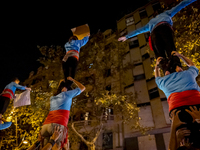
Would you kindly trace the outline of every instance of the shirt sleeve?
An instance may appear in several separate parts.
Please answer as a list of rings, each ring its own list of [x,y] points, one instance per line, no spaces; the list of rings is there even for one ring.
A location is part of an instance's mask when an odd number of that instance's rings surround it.
[[[81,47],[85,45],[88,41],[89,40],[89,36],[84,37],[82,40],[76,40],[79,42],[80,46]]]
[[[23,90],[25,90],[26,86],[22,86],[17,84],[14,82],[14,86],[18,89]]]
[[[140,28],[133,31],[126,35],[126,37],[127,39],[135,36],[142,33],[150,31],[149,30],[149,24],[146,24],[146,25]]]
[[[80,88],[76,88],[76,89],[68,91],[66,91],[66,94],[71,96],[69,97],[73,97],[72,98],[79,95],[80,93],[81,95],[81,89]]]
[[[196,77],[198,76],[199,72],[198,68],[197,68],[194,66],[190,66],[188,70],[186,71],[188,72],[192,72],[190,73]]]
[[[0,124],[0,130],[2,130],[10,127],[12,123],[13,122],[4,122],[4,124]]]
[[[172,17],[182,9],[184,8],[195,1],[197,0],[184,0],[177,5],[171,9],[166,11],[167,14],[171,16],[169,17]]]

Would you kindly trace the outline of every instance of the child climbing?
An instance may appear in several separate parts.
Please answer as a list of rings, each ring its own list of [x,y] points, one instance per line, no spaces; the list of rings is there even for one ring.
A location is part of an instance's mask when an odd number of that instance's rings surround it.
[[[196,77],[198,76],[199,71],[195,66],[195,64],[189,59],[183,55],[173,50],[172,54],[182,59],[188,64],[189,67],[190,68],[184,71],[183,70],[180,64],[173,63],[171,67],[175,70],[174,73],[169,74],[164,76],[165,77],[160,77],[159,70],[159,66],[158,68],[159,63],[162,59],[162,57],[158,57],[155,69],[155,80],[157,85],[165,94],[166,95],[169,106],[169,114],[171,114],[173,110],[180,111],[178,115],[181,122],[185,122],[185,123],[176,128],[179,129],[186,128],[191,131],[191,134],[189,138],[191,143],[193,142],[199,149],[200,145],[199,141],[196,140],[200,138],[199,126],[193,122],[193,117],[186,110],[186,109],[191,110],[190,106],[194,106],[198,108],[200,108],[200,88],[197,83],[196,81]]]
[[[63,61],[62,65],[64,73],[64,77],[67,89],[69,90],[70,89],[73,82],[68,80],[67,79],[68,75],[69,76],[73,78],[75,77],[76,70],[78,65],[80,49],[83,46],[88,42],[90,34],[89,34],[81,40],[77,40],[79,39],[75,36],[70,37],[68,42],[65,44],[66,54],[64,57],[62,61]]]
[[[25,86],[18,85],[20,81],[19,80],[18,78],[14,78],[13,82],[12,82],[7,85],[6,86],[2,93],[0,95],[0,121],[2,117],[2,116],[6,110],[10,102],[11,101],[9,100],[14,98],[14,96],[16,89],[25,90],[31,90],[31,88],[28,88]],[[4,121],[4,125],[1,125],[1,120],[0,123],[0,130],[3,129],[7,128],[12,124],[6,123],[8,125],[6,126]]]
[[[197,0],[184,0],[181,2],[176,6],[171,9],[164,12],[156,16],[148,22],[145,26],[133,31],[127,35],[119,38],[118,41],[125,41],[129,38],[136,36],[139,34],[146,32],[150,32],[150,44],[148,45],[151,45],[156,57],[156,59],[159,57],[163,57],[162,61],[160,63],[161,68],[164,72],[165,73],[168,69],[167,65],[168,61],[167,58],[172,59],[171,52],[176,50],[174,43],[174,33],[172,28],[173,22],[171,18],[182,9],[184,8],[195,1]],[[175,61],[180,64],[180,60],[176,58],[173,60]]]
[[[80,94],[85,90],[85,86],[82,85],[82,84],[70,77],[68,77],[67,80],[68,80],[75,83],[78,87],[78,88],[68,91],[69,90],[65,87],[65,83],[63,81],[60,83],[58,91],[50,98],[50,111],[46,119],[43,124],[41,131],[41,135],[44,137],[44,141],[43,145],[45,146],[50,140],[50,138],[52,135],[54,131],[53,131],[55,126],[59,126],[61,131],[62,131],[62,135],[60,137],[56,142],[57,147],[63,147],[64,145],[67,141],[67,127],[69,116],[71,106],[72,102],[72,98],[73,98]]]

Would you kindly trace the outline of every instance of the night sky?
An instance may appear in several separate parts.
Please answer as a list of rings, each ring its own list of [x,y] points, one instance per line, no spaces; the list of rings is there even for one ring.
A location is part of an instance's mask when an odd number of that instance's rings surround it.
[[[96,1],[92,1],[93,3],[87,3],[77,1],[73,3],[61,3],[49,2],[44,4],[36,3],[28,3],[10,2],[1,6],[0,11],[0,25],[1,23],[0,32],[0,39],[1,37],[0,46],[0,93],[6,85],[10,82],[11,78],[18,77],[22,82],[28,78],[29,74],[32,70],[36,71],[39,66],[39,62],[35,61],[40,57],[40,53],[36,45],[42,46],[59,45],[64,46],[68,39],[72,34],[70,29],[74,27],[88,23],[91,31],[91,35],[96,34],[99,30],[103,32],[107,29],[111,29],[116,30],[116,22],[122,17],[126,14],[131,12],[149,2],[149,0],[143,0],[135,1],[137,0],[127,1],[113,1],[114,3],[109,2],[108,4],[101,2]]]

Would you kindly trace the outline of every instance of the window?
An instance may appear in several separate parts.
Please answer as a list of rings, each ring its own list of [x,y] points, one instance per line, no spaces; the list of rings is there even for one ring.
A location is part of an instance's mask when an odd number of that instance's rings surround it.
[[[134,150],[139,150],[138,144],[138,140],[137,137],[132,137],[130,138],[125,138],[125,149],[128,150],[132,150],[134,147]]]
[[[107,85],[109,86],[106,86],[106,90],[110,92],[111,90],[111,85]]]
[[[127,18],[126,19],[126,26],[128,26],[134,24],[134,19],[132,15],[131,17]]]
[[[139,42],[137,37],[134,37],[130,39],[129,46],[130,49],[134,48],[139,46]]]
[[[106,71],[105,69],[104,77],[108,77],[111,76],[111,69],[107,69]]]
[[[149,32],[145,33],[144,34],[146,41],[147,43],[150,35],[150,33]]]
[[[111,33],[105,35],[105,39],[109,38],[111,35]]]
[[[140,108],[140,112],[139,110],[138,115],[140,118],[143,118],[139,121],[141,125],[148,127],[154,127],[154,122],[152,112],[151,106],[149,105],[141,107]]]
[[[150,100],[154,98],[159,97],[159,92],[157,87],[154,88],[150,90],[149,91]]]
[[[142,75],[138,75],[134,76],[134,81],[136,81],[140,80],[145,79],[145,74],[140,74]]]
[[[142,19],[146,18],[147,17],[147,13],[145,9],[139,11],[140,17]]]
[[[103,133],[103,146],[102,144],[103,149],[113,149],[113,133],[111,132],[107,133]]]
[[[127,30],[125,29],[120,32],[120,36],[123,36],[127,34]]]
[[[142,55],[142,60],[144,61],[146,59],[150,57],[149,53],[145,53],[147,54]]]
[[[157,3],[152,4],[152,6],[154,10],[155,11],[160,9],[161,7],[160,2],[155,2]]]

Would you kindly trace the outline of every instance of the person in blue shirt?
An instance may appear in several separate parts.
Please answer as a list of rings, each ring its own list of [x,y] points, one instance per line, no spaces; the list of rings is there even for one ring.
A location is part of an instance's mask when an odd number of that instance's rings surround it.
[[[151,33],[150,36],[151,41],[150,46],[151,44],[157,60],[158,57],[162,57],[165,58],[161,61],[160,65],[164,72],[168,69],[166,65],[168,63],[168,59],[175,59],[173,60],[178,62],[176,63],[180,63],[180,60],[171,56],[171,52],[176,50],[174,42],[174,35],[172,27],[173,24],[172,17],[182,9],[184,8],[195,1],[197,0],[184,0],[181,2],[176,6],[171,9],[159,14],[152,19],[144,26],[131,32],[125,36],[119,38],[118,41],[123,41],[123,42],[130,38],[131,38],[145,32],[149,32]]]
[[[186,62],[189,68],[187,70],[183,70],[181,66],[174,63],[171,64],[170,69],[176,70],[172,73],[165,74],[165,76],[161,77],[159,71],[159,63],[163,57],[159,57],[157,60],[155,68],[155,80],[158,87],[160,89],[165,93],[169,107],[169,114],[171,118],[174,111],[175,109],[176,111],[174,112],[181,111],[178,115],[179,119],[185,123],[177,127],[177,130],[181,129],[186,128],[191,131],[191,135],[189,137],[191,143],[199,148],[200,148],[199,137],[200,139],[200,127],[194,122],[193,118],[189,112],[185,110],[191,110],[191,106],[199,109],[200,107],[200,88],[198,84],[197,85],[196,77],[198,76],[199,72],[198,68],[196,68],[194,63],[189,59],[183,55],[173,50],[172,55],[175,55]]]
[[[23,86],[19,85],[19,81],[20,82],[18,78],[14,78],[13,81],[14,82],[12,82],[7,85],[6,86],[3,91],[0,95],[0,130],[3,129],[5,129],[6,127],[4,126],[8,126],[7,127],[7,129],[10,125],[11,124],[7,123],[5,124],[4,122],[4,125],[1,125],[1,120],[2,116],[6,110],[10,102],[11,101],[9,100],[14,98],[14,96],[16,89],[25,90],[30,90],[32,89],[25,87],[27,86]]]
[[[59,126],[61,130],[63,133],[61,137],[57,140],[57,143],[58,147],[63,147],[66,141],[67,137],[67,127],[70,114],[70,111],[72,103],[72,99],[77,96],[81,94],[85,89],[85,86],[83,85],[79,82],[75,80],[71,77],[68,77],[67,79],[75,83],[78,87],[78,88],[72,90],[68,90],[65,86],[65,84],[62,80],[61,82],[56,93],[50,98],[50,110],[48,115],[44,122],[41,130],[41,134],[44,138],[44,145],[46,145],[50,139],[51,135],[52,137],[53,131],[55,126]]]
[[[65,80],[66,86],[68,90],[71,89],[72,81],[67,80],[68,75],[69,76],[73,78],[75,77],[76,70],[78,65],[80,49],[83,46],[88,42],[90,34],[87,34],[89,35],[85,37],[81,40],[77,40],[79,39],[75,36],[70,37],[68,42],[65,44],[66,54],[63,59],[62,61],[63,61],[62,65],[64,74],[64,78]]]

